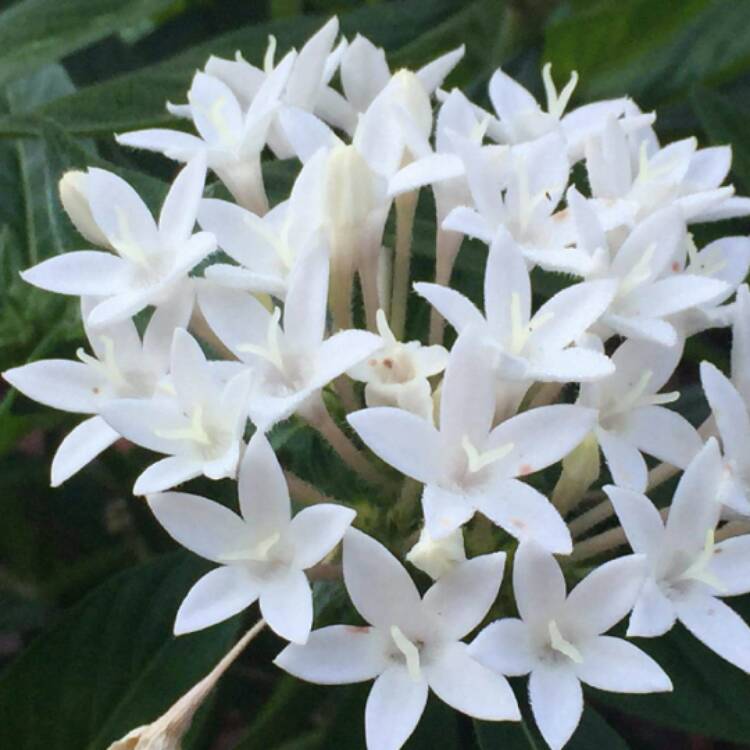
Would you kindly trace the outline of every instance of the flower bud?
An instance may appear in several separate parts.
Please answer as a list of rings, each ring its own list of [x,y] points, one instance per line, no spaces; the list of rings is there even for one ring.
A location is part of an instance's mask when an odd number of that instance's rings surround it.
[[[65,173],[59,183],[59,192],[61,201],[66,212],[80,234],[98,247],[111,248],[110,242],[95,221],[90,208],[85,188],[87,175],[80,171],[73,170]]]
[[[552,499],[554,505],[563,514],[574,507],[580,500],[594,482],[598,479],[600,472],[600,459],[598,442],[595,433],[589,433],[579,445],[562,460],[562,472],[553,492]]]
[[[411,549],[406,556],[407,560],[435,580],[446,574],[458,564],[466,560],[463,535],[460,527],[447,536],[435,541],[423,527],[418,541]]]
[[[402,69],[395,74],[391,82],[393,100],[407,111],[424,136],[428,138],[432,129],[433,114],[430,98],[423,85],[415,73],[406,69]]]

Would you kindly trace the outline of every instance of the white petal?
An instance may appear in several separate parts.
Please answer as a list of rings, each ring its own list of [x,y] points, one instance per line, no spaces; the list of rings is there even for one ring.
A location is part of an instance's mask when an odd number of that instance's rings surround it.
[[[259,429],[251,439],[245,451],[239,471],[238,488],[242,516],[252,529],[259,541],[285,529],[289,524],[291,516],[291,508],[287,483],[280,465],[268,440]]]
[[[430,687],[440,699],[456,710],[475,718],[487,721],[518,721],[521,717],[516,700],[506,678],[495,673],[472,658],[468,652],[468,648],[465,643],[453,642],[440,647],[439,653],[424,666],[424,673]]]
[[[702,595],[676,602],[677,617],[693,635],[720,656],[744,671],[750,674],[750,628],[738,614],[721,600],[706,595]]]
[[[469,646],[469,654],[482,664],[500,674],[511,676],[523,676],[534,669],[537,657],[528,629],[524,622],[516,618],[505,618],[492,623],[482,630]]]
[[[358,34],[345,52],[342,58],[340,71],[342,86],[347,99],[355,108],[359,112],[364,112],[377,95],[388,82],[390,78],[390,73],[386,59],[384,50],[375,46],[365,37]]]
[[[387,653],[387,642],[382,632],[374,628],[339,625],[335,625],[313,631],[304,646],[290,644],[274,659],[274,664],[300,679],[320,684],[348,684],[370,680],[382,673],[391,663]]]
[[[664,634],[672,628],[676,620],[676,614],[674,604],[666,596],[653,578],[649,577],[645,582],[631,614],[628,622],[627,636],[656,637]]]
[[[539,663],[531,673],[529,680],[529,697],[534,718],[541,733],[551,750],[560,750],[568,741],[579,724],[583,709],[583,697],[580,683],[573,670],[567,665],[561,666]]]
[[[695,306],[713,302],[726,295],[731,289],[724,281],[690,274],[680,274],[637,288],[626,296],[618,305],[618,312],[631,317],[647,316],[657,318],[665,317]]]
[[[389,195],[394,196],[411,191],[424,186],[463,176],[465,170],[463,163],[458,157],[452,154],[436,153],[412,162],[403,168],[390,179],[388,187]]]
[[[659,406],[648,406],[631,411],[625,416],[624,423],[619,431],[620,435],[642,451],[683,470],[701,449],[703,443],[698,433],[686,419],[676,412]]]
[[[385,407],[375,407],[348,414],[347,420],[367,446],[383,460],[405,474],[425,483],[430,483],[436,481],[440,468],[441,441],[439,432],[426,420],[400,409]]]
[[[424,678],[414,682],[403,665],[393,665],[377,678],[368,696],[365,713],[366,742],[368,750],[399,750],[414,731],[424,710],[428,694],[428,686]]]
[[[650,374],[645,387],[647,394],[656,393],[665,385],[674,372],[682,356],[683,350],[682,341],[675,346],[670,347],[644,340],[633,339],[624,341],[613,353],[612,360],[616,368],[615,374],[602,383],[601,388],[613,396],[629,391],[638,385],[644,374],[644,365]]]
[[[497,597],[502,580],[506,555],[502,552],[481,555],[456,565],[450,571],[439,578],[424,595],[423,602],[426,609],[436,615],[441,624],[441,631],[445,640],[460,640],[476,627],[485,616]]]
[[[469,520],[475,514],[475,507],[470,496],[464,495],[429,483],[424,489],[421,499],[426,528],[432,539],[441,539],[450,534]]]
[[[717,501],[717,492],[723,471],[723,466],[717,443],[712,437],[686,469],[675,491],[666,524],[666,541],[672,549],[682,549],[687,552],[702,550],[705,544],[706,532],[714,529],[718,520],[720,505]]]
[[[535,628],[540,625],[545,628],[550,620],[556,618],[561,611],[566,597],[566,585],[560,566],[551,554],[534,542],[526,541],[519,546],[515,557],[513,571],[513,587],[516,604],[520,615],[524,622]]]
[[[121,435],[135,444],[160,453],[171,454],[182,453],[185,447],[185,441],[160,437],[157,433],[162,430],[186,426],[186,420],[176,402],[172,400],[118,399],[108,404],[101,414],[107,423]]]
[[[198,71],[194,76],[188,96],[195,125],[203,139],[213,148],[229,150],[238,147],[243,127],[243,116],[239,103],[231,90],[225,83],[214,77]]]
[[[613,505],[619,521],[634,552],[644,554],[654,559],[658,557],[663,547],[665,534],[664,525],[659,512],[650,500],[643,494],[619,487],[608,485],[603,488]]]
[[[196,136],[178,131],[163,129],[146,129],[117,135],[116,136],[117,142],[122,145],[162,153],[167,157],[179,161],[186,162],[196,154],[205,150],[206,144]]]
[[[632,644],[623,639],[606,636],[599,636],[579,645],[583,661],[575,667],[578,678],[583,682],[593,687],[611,692],[628,693],[647,693],[672,691],[671,680],[659,665],[649,656]]]
[[[278,120],[284,134],[288,140],[293,152],[302,163],[306,162],[321,149],[330,149],[340,144],[340,140],[326,124],[312,113],[296,107],[285,107],[280,111]]]
[[[51,467],[51,486],[57,487],[85,466],[107,448],[113,444],[120,436],[100,416],[95,416],[79,424],[67,435],[58,448],[54,456]]]
[[[402,565],[383,545],[360,531],[350,528],[344,538],[343,567],[345,585],[354,606],[366,621],[388,632],[393,625],[400,627],[408,637],[421,622],[422,605],[420,596],[413,582]]]
[[[510,479],[494,483],[491,492],[476,499],[477,509],[491,520],[510,534],[520,540],[530,539],[552,552],[562,554],[569,554],[572,549],[572,542],[567,526],[556,509],[545,496],[529,485],[517,480]]]
[[[347,330],[336,333],[321,343],[316,355],[315,371],[307,387],[320,389],[340,375],[369,356],[382,346],[382,341],[380,337],[367,331],[355,330]]]
[[[527,372],[528,377],[545,382],[587,382],[601,379],[610,375],[614,372],[614,366],[609,358],[602,354],[582,347],[571,347],[548,355],[533,354],[534,358],[530,363]]]
[[[425,299],[459,332],[472,324],[483,325],[484,317],[472,302],[466,297],[456,290],[436,284],[423,282],[416,282],[413,289]]]
[[[595,424],[597,413],[593,410],[565,404],[530,409],[501,423],[491,433],[487,445],[491,449],[512,445],[506,456],[495,463],[497,476],[524,476],[544,468],[562,459],[578,445]]]
[[[646,463],[636,446],[616,433],[600,428],[595,433],[613,480],[619,486],[639,492],[645,491],[648,479],[648,471]]]
[[[204,575],[190,590],[179,608],[174,626],[175,635],[180,635],[200,630],[227,619],[243,610],[255,601],[258,596],[257,582],[246,570],[238,566],[222,566]]]
[[[271,580],[262,582],[260,594],[260,607],[262,615],[274,632],[293,643],[304,644],[309,636],[313,618],[312,594],[308,580],[302,571],[294,568],[290,568],[276,575]]]
[[[678,341],[678,335],[673,325],[664,320],[648,317],[638,317],[607,313],[602,317],[602,321],[623,337],[641,339],[661,345],[668,348],[674,347]]]
[[[292,519],[289,529],[289,533],[295,550],[295,566],[304,569],[310,568],[324,558],[340,541],[356,516],[356,512],[352,509],[330,504],[320,504],[311,507],[305,508]]]
[[[149,506],[159,522],[177,542],[193,552],[211,561],[220,563],[225,562],[226,558],[248,547],[248,528],[239,516],[220,504],[195,495],[177,492],[169,492],[161,494],[151,495],[147,498]]]
[[[493,107],[502,120],[512,120],[522,113],[539,111],[539,106],[533,96],[522,86],[498,68],[491,78],[489,86],[489,94]]]
[[[190,236],[194,227],[199,204],[202,198],[206,175],[206,163],[205,154],[201,153],[192,159],[181,171],[173,183],[163,203],[159,219],[159,229],[161,236],[170,242],[178,243],[186,241]]]
[[[175,330],[172,343],[170,361],[170,376],[181,407],[189,415],[198,407],[210,403],[217,390],[217,384],[213,377],[202,349],[194,337],[185,330],[180,328]]]
[[[640,555],[627,555],[607,562],[596,568],[583,579],[569,594],[564,607],[565,632],[574,633],[577,639],[600,634],[607,631],[624,618],[632,609],[644,583],[646,571],[646,559]]]
[[[311,109],[323,81],[326,60],[332,48],[339,30],[338,18],[334,16],[319,29],[305,44],[300,51],[295,63],[292,75],[289,79],[286,90],[286,100],[291,104],[308,109]]]
[[[127,291],[105,299],[92,309],[87,318],[87,328],[92,329],[100,329],[126,320],[132,317],[154,301],[154,297],[158,295],[159,289],[147,287],[131,291]]]
[[[202,464],[195,459],[182,456],[171,456],[160,460],[153,464],[140,474],[133,487],[133,495],[141,495],[162,492],[201,475],[202,471]]]
[[[86,251],[76,251],[54,256],[22,272],[21,277],[28,283],[45,290],[62,294],[77,295],[108,296],[119,292],[126,288],[128,280],[128,263],[110,252]]]
[[[327,306],[329,266],[327,250],[325,244],[319,243],[297,260],[289,278],[283,318],[285,340],[289,345],[302,351],[313,350],[320,346],[324,336]]]
[[[180,328],[187,328],[193,310],[195,294],[192,284],[187,284],[164,303],[159,305],[154,311],[144,332],[142,350],[144,358],[159,372],[164,372],[168,370],[175,329]]]
[[[434,92],[437,88],[443,84],[444,80],[463,57],[465,53],[465,48],[463,45],[442,55],[422,67],[417,71],[417,75],[425,90],[429,93]]]
[[[84,363],[66,360],[41,360],[4,371],[3,378],[14,387],[26,396],[38,402],[54,408],[75,413],[97,413],[99,404],[96,396],[104,384],[101,376]]]
[[[716,545],[710,565],[710,571],[718,580],[721,584],[721,596],[733,596],[748,593],[750,589],[750,535],[744,535],[725,540]]]
[[[717,425],[725,455],[734,460],[741,466],[747,464],[747,447],[750,440],[750,418],[743,398],[731,382],[711,363],[705,361],[700,364],[700,372],[702,385]]]
[[[469,237],[479,239],[488,244],[492,241],[494,234],[493,228],[490,224],[488,220],[481,216],[479,212],[472,208],[465,206],[458,206],[452,209],[441,225],[442,229],[461,233]]]

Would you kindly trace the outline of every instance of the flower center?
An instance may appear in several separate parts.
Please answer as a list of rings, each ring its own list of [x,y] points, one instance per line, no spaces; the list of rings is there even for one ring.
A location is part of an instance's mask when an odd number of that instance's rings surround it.
[[[617,399],[607,410],[607,416],[613,416],[618,414],[627,413],[634,409],[652,405],[662,405],[672,403],[679,399],[680,395],[679,391],[649,394],[647,392],[648,385],[653,375],[653,370],[645,370],[632,388],[621,395]]]
[[[203,420],[203,409],[202,405],[197,405],[193,411],[191,418],[190,425],[186,427],[162,430],[161,429],[153,430],[157,437],[168,439],[190,441],[202,446],[211,445],[212,441],[210,436],[205,428]]]
[[[76,355],[81,362],[91,367],[113,385],[118,388],[128,388],[128,381],[118,366],[115,355],[113,338],[107,336],[100,336],[100,339],[104,345],[105,351],[103,361],[85,352],[83,348],[78,348]]]
[[[583,657],[579,650],[570,642],[563,637],[555,620],[551,620],[548,625],[548,631],[551,648],[567,657],[575,663],[583,663]]]
[[[572,71],[570,78],[562,90],[558,93],[551,74],[551,63],[547,62],[544,66],[542,71],[542,75],[547,101],[547,110],[549,114],[559,120],[562,116],[577,85],[578,81],[578,75],[577,71]]]
[[[709,565],[715,553],[715,535],[713,529],[708,529],[706,533],[704,548],[691,565],[678,576],[677,580],[694,580],[707,584],[720,592],[727,591],[723,584],[708,568]]]
[[[487,466],[500,460],[506,456],[514,449],[514,443],[507,443],[495,448],[480,453],[473,444],[468,436],[464,434],[461,444],[468,460],[468,469],[470,473],[477,473]]]
[[[280,372],[284,373],[284,363],[279,343],[279,324],[281,313],[278,307],[274,307],[273,313],[269,319],[266,336],[266,345],[265,347],[250,343],[241,344],[237,347],[240,352],[245,352],[253,354],[262,358],[274,365]]]
[[[390,628],[391,638],[398,649],[405,659],[407,669],[411,679],[415,682],[419,681],[421,677],[420,657],[419,650],[415,644],[406,637],[398,626],[394,625]]]
[[[523,349],[527,341],[531,334],[553,318],[554,314],[550,312],[543,313],[542,315],[537,315],[524,325],[523,321],[523,317],[520,294],[516,292],[511,293],[510,310],[511,334],[510,348],[512,354],[519,354]]]

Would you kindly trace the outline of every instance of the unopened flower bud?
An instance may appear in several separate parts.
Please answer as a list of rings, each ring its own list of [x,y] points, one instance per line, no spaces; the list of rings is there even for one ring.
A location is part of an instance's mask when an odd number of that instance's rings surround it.
[[[394,75],[391,84],[394,101],[406,110],[425,137],[429,137],[432,127],[432,107],[428,93],[416,74],[412,71],[402,69]]]
[[[422,530],[418,541],[411,549],[406,556],[407,560],[435,580],[446,574],[458,564],[466,560],[462,530],[458,528],[447,536],[436,540],[429,535],[426,529]]]
[[[553,503],[563,514],[575,506],[592,484],[598,479],[600,472],[600,465],[599,446],[596,436],[593,432],[588,434],[580,444],[562,460],[562,473],[554,489],[552,497]]]
[[[98,247],[111,248],[110,242],[95,221],[91,211],[85,189],[85,185],[87,177],[86,173],[73,170],[65,173],[59,183],[60,198],[64,208],[72,222],[81,235]]]

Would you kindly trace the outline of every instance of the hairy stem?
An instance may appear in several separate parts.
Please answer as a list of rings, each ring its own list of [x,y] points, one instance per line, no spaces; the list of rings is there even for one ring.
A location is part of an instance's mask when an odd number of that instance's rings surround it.
[[[413,227],[418,195],[418,191],[412,191],[398,196],[395,200],[396,212],[396,240],[393,285],[390,314],[390,326],[397,339],[403,339],[405,328],[407,301],[409,289],[410,267],[410,260],[413,236]]]

